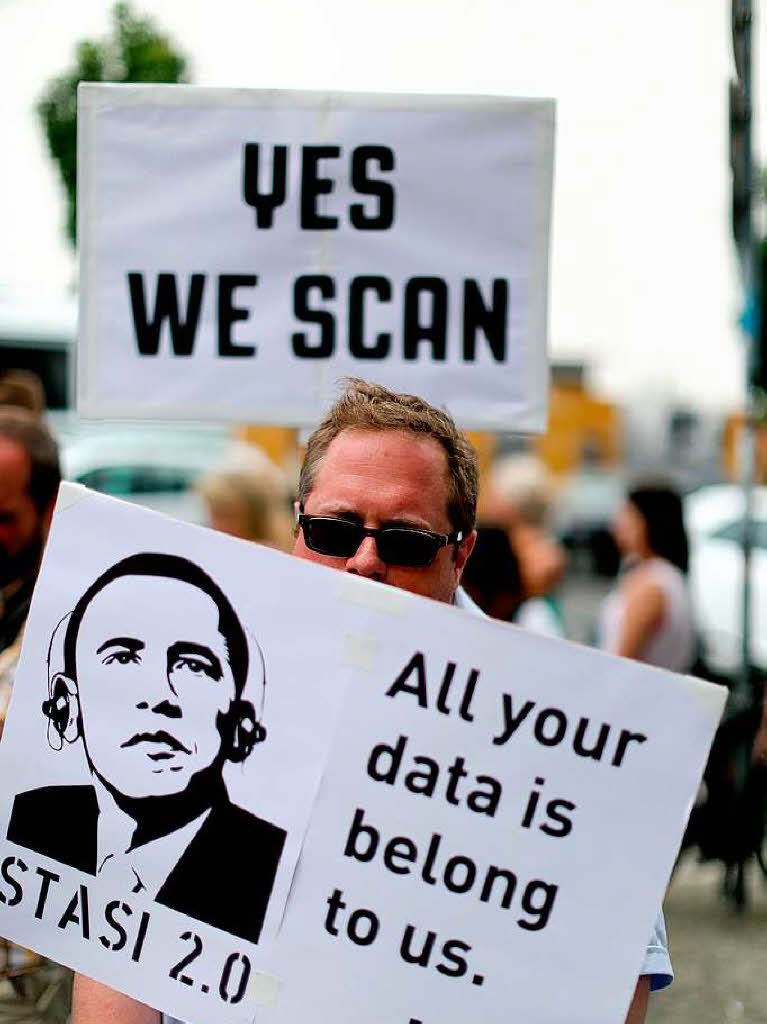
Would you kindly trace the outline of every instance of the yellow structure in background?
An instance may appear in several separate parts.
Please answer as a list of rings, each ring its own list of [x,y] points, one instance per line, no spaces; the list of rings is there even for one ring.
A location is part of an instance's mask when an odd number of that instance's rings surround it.
[[[611,468],[619,464],[623,455],[621,414],[617,406],[594,397],[582,383],[582,375],[579,371],[559,374],[555,367],[551,386],[548,427],[545,434],[529,436],[529,449],[557,476],[565,476],[580,469],[586,459],[592,467]],[[474,431],[467,434],[479,452],[481,473],[484,474],[495,456],[498,446],[498,434]]]
[[[723,475],[732,482],[739,482],[741,478],[741,456],[743,435],[744,419],[743,414],[735,414],[728,417],[725,423],[723,448],[722,453],[722,467]],[[755,480],[757,484],[767,483],[767,424],[762,423],[757,426],[755,434]]]
[[[497,434],[483,431],[467,431],[466,435],[477,451],[479,459],[480,479],[484,479],[484,476],[493,460],[497,447],[498,439]]]
[[[619,410],[612,404],[595,398],[579,383],[563,383],[554,381],[551,389],[548,430],[544,435],[533,439],[531,449],[556,476],[563,476],[578,470],[587,457],[591,466],[612,467],[618,464],[622,455],[621,423]]]
[[[298,432],[295,428],[278,426],[263,426],[248,424],[238,428],[238,437],[261,448],[275,464],[286,472],[291,479],[297,475],[298,467]]]

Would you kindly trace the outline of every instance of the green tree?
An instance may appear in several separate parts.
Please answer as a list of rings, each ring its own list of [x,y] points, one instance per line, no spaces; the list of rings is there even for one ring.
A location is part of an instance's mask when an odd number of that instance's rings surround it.
[[[65,188],[67,201],[67,233],[72,245],[76,244],[76,97],[78,82],[120,82],[175,83],[186,81],[187,59],[175,50],[168,36],[160,32],[152,20],[135,14],[127,2],[120,2],[112,9],[112,34],[104,40],[84,40],[77,44],[74,65],[68,70],[50,81],[37,107],[50,153],[59,170]]]

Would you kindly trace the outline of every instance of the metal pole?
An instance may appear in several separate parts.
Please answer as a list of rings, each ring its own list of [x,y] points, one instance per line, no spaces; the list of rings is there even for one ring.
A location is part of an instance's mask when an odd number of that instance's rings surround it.
[[[751,692],[751,626],[752,588],[751,573],[753,538],[755,435],[753,389],[749,388],[745,418],[743,444],[743,469],[742,480],[744,504],[742,547],[743,557],[742,618],[741,679],[742,696],[745,702],[750,702]]]
[[[754,370],[758,337],[758,317],[751,317],[752,325],[747,335],[745,412],[742,460],[742,480],[744,504],[742,547],[743,555],[741,682],[742,697],[748,701],[751,696],[751,619],[752,597],[751,572],[752,554],[756,439],[755,434],[756,398],[754,383]],[[740,78],[743,84],[744,114],[743,125],[744,169],[744,188],[748,206],[742,242],[742,264],[746,302],[752,304],[758,310],[757,290],[758,286],[755,233],[753,223],[753,190],[754,179],[752,135],[752,40],[753,6],[757,0],[733,0],[733,37],[736,42],[736,59]]]

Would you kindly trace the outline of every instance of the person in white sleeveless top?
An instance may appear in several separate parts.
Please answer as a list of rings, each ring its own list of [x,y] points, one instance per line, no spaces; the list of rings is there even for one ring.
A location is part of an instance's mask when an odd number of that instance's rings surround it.
[[[685,577],[688,566],[688,542],[684,526],[681,498],[673,489],[665,484],[648,482],[631,489],[613,527],[615,538],[622,555],[624,567],[618,586],[606,599],[600,613],[599,646],[604,650],[678,672],[689,672],[695,660],[695,631]]]

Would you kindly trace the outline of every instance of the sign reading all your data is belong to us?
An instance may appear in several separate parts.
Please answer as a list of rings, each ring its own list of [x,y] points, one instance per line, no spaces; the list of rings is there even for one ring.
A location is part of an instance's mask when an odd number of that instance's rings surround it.
[[[342,573],[64,483],[61,489],[24,639],[0,751],[0,934],[191,1024],[616,1024],[624,1019],[725,699],[725,688],[541,636],[351,574]]]
[[[160,86],[85,85],[79,89],[79,231],[81,258],[79,401],[84,414],[205,418],[300,424],[317,421],[342,375],[364,376],[444,405],[466,426],[541,430],[546,418],[546,313],[554,116],[553,101],[497,98],[299,93]]]

